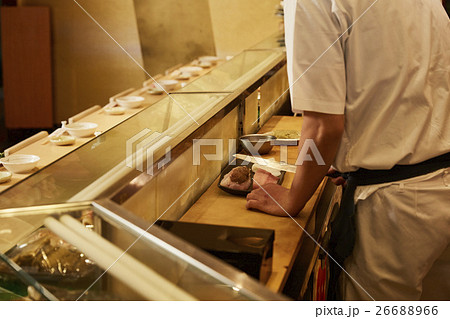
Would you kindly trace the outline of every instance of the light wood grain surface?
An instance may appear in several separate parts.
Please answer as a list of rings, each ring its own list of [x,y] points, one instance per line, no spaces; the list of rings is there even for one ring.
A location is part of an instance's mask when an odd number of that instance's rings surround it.
[[[303,230],[311,217],[317,200],[323,188],[322,184],[300,214],[293,219],[289,217],[277,217],[254,211],[250,211],[245,208],[246,201],[244,197],[235,196],[218,189],[218,178],[181,219],[180,221],[233,226],[271,229],[275,230],[275,237],[272,273],[267,283],[267,287],[276,292],[280,292],[284,285],[299,248],[300,240],[304,234]],[[267,132],[279,129],[290,129],[301,130],[302,118],[298,117],[274,116],[261,128],[260,132]],[[288,146],[288,162],[294,165],[297,155],[297,146]],[[269,154],[263,157],[273,157],[279,161],[280,146],[275,146]],[[290,187],[294,174],[286,173],[283,186]]]

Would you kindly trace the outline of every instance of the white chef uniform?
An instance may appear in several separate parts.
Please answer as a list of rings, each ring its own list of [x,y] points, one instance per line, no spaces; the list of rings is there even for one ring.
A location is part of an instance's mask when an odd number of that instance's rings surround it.
[[[450,22],[439,0],[285,0],[286,42],[291,99],[294,112],[311,111],[333,114],[345,114],[345,129],[334,165],[339,171],[348,172],[360,169],[389,169],[398,164],[414,164],[450,152],[450,36]],[[450,169],[442,169],[430,174],[395,183],[358,187],[355,194],[357,235],[353,255],[346,261],[346,269],[367,292],[346,277],[344,283],[345,299],[385,299],[414,300],[422,298],[440,298],[450,300],[450,280],[432,281],[434,296],[428,295],[429,279],[437,274],[449,279],[450,263],[449,257],[450,225]]]

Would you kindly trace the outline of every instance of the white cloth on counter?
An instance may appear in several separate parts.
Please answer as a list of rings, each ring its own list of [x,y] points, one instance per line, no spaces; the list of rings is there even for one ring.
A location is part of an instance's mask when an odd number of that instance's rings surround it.
[[[345,269],[356,282],[343,273],[341,278],[343,283],[343,295],[345,300],[371,300],[370,296],[377,300],[450,300],[450,167],[421,176],[393,183],[358,187],[354,197],[357,205],[356,224],[356,241],[353,253],[345,263]],[[367,291],[368,295],[359,285]]]
[[[450,151],[450,21],[440,1],[418,0],[375,1],[371,0],[286,0],[285,8],[286,43],[292,106],[294,112],[311,111],[333,114],[345,114],[346,127],[334,165],[339,171],[346,172],[353,171],[360,167],[368,169],[389,169],[396,164],[415,164]]]

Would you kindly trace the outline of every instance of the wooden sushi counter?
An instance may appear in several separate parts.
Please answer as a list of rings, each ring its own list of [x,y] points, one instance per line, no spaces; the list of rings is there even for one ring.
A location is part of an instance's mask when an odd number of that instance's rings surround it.
[[[218,188],[218,178],[180,220],[188,222],[257,228],[265,228],[275,230],[274,252],[273,257],[272,273],[266,285],[274,292],[282,292],[300,248],[303,237],[308,236],[303,232],[313,221],[313,214],[317,206],[318,200],[322,193],[325,183],[322,183],[300,214],[296,218],[272,216],[260,212],[245,210],[246,198],[229,194]],[[263,133],[275,130],[301,130],[302,117],[278,116],[273,116],[258,132]],[[297,146],[288,146],[288,164],[295,164],[297,153]],[[273,157],[277,162],[280,158],[280,146],[274,146],[271,152],[263,157],[269,158]],[[294,173],[286,173],[282,186],[289,187],[293,179]]]

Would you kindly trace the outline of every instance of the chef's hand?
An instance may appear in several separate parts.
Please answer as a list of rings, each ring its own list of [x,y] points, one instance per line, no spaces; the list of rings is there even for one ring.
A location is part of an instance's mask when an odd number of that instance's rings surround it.
[[[246,209],[257,210],[273,215],[282,216],[297,215],[292,213],[290,207],[289,190],[277,184],[267,184],[254,190],[247,195],[247,200]]]
[[[346,179],[340,175],[341,173],[331,167],[330,168],[327,173],[327,176],[329,176],[331,180],[335,185],[339,186],[340,185],[344,185],[344,187],[346,183]]]

